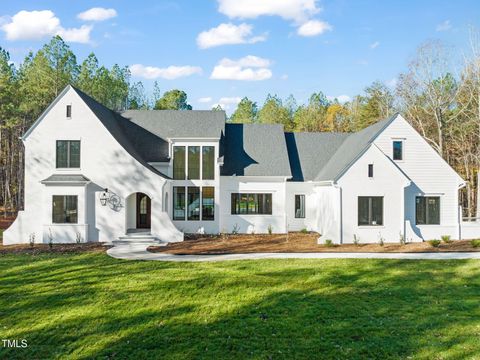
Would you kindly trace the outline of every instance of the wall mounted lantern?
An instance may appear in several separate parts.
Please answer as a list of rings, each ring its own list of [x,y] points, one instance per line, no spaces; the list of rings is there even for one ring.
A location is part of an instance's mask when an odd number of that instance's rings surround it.
[[[106,206],[108,199],[109,199],[108,190],[109,189],[105,188],[104,191],[100,197],[100,201],[102,206]]]

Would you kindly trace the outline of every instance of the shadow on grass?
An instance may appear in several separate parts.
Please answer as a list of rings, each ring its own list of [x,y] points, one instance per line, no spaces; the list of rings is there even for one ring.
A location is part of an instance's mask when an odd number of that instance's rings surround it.
[[[89,255],[18,257],[11,256],[0,259],[0,329],[3,338],[27,339],[30,347],[23,349],[0,349],[0,358],[49,358],[62,357],[79,359],[102,358],[402,358],[464,358],[480,356],[480,308],[480,267],[477,261],[324,260],[281,260],[203,263],[122,262],[97,254]]]

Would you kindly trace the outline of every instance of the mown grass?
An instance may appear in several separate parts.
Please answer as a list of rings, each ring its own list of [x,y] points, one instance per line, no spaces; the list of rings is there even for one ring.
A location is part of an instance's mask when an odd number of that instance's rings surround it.
[[[364,358],[464,359],[480,357],[480,261],[313,260],[281,260],[202,263],[129,262],[112,259],[101,253],[78,254],[0,255],[0,339],[26,339],[29,347],[21,349],[0,348],[0,358],[50,359],[55,358],[88,359],[94,358],[175,359],[210,359],[247,358],[252,359],[337,358],[359,359]]]

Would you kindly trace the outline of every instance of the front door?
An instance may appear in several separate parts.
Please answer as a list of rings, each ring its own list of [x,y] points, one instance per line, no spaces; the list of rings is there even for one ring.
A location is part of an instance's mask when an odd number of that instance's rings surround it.
[[[140,229],[145,228],[151,228],[151,202],[149,197],[145,194],[141,193],[137,193],[136,204],[137,221],[136,227]]]

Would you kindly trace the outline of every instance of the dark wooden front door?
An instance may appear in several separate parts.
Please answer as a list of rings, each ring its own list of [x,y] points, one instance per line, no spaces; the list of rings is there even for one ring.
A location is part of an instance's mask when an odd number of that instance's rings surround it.
[[[145,228],[151,228],[151,201],[149,197],[145,194],[141,193],[137,193],[136,204],[137,221],[136,227],[140,229]]]

